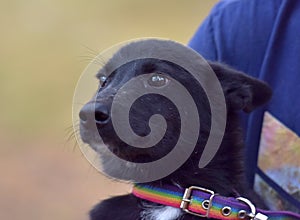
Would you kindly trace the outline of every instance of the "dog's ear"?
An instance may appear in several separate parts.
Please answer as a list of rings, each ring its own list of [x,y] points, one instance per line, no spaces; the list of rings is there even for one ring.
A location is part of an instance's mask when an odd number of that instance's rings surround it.
[[[214,71],[220,82],[224,92],[225,98],[227,102],[229,109],[234,110],[242,110],[246,112],[250,112],[257,107],[266,103],[270,99],[272,95],[272,91],[270,87],[264,82],[256,79],[236,70],[230,68],[224,65],[218,63],[208,62]]]

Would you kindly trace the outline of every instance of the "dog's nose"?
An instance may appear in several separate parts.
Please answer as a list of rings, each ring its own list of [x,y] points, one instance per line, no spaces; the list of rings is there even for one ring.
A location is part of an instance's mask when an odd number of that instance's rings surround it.
[[[108,108],[104,105],[97,103],[89,103],[85,105],[84,105],[79,114],[79,119],[80,117],[81,121],[85,123],[90,122],[94,122],[97,124],[101,125],[106,124],[109,120],[110,119],[109,112]]]
[[[109,117],[110,118],[108,109],[105,105],[97,104],[96,103],[95,114],[95,120],[97,124],[105,124],[109,121]]]
[[[88,105],[90,104],[85,104],[87,105],[84,105],[81,109],[79,113],[79,117],[82,122],[87,122],[89,117],[90,111],[89,112],[90,107]]]

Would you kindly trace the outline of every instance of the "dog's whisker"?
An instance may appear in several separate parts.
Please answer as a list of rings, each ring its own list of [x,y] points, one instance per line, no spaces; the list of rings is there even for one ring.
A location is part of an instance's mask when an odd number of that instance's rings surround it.
[[[99,51],[97,51],[91,48],[84,44],[81,44],[81,46],[85,48],[87,51],[88,52],[94,55],[98,55],[99,53]]]
[[[66,146],[68,142],[73,141],[72,151],[74,152],[79,146],[77,140],[76,141],[76,136],[79,136],[79,121],[75,121],[74,123],[75,127],[74,129],[73,125],[70,126],[65,129],[66,135],[66,140],[64,145]]]
[[[83,55],[78,57],[87,58],[89,62],[90,61],[94,60],[97,61],[95,64],[105,65],[106,62],[100,54],[99,56],[99,52],[95,50],[94,50],[89,47],[85,45],[81,45],[86,49],[87,49],[87,51],[88,55]]]
[[[84,59],[80,59],[79,62],[90,63],[92,63],[96,65],[103,66],[103,63],[100,61],[95,59],[94,61],[94,58],[82,58]]]
[[[69,141],[74,138],[75,134],[75,132],[73,128],[73,126],[69,126],[71,127],[66,128],[66,131],[67,141]]]
[[[92,56],[88,55],[81,55],[77,57],[82,58],[89,60],[90,61],[95,60],[101,62],[99,61],[103,61],[97,57]],[[102,64],[104,64],[103,62]]]

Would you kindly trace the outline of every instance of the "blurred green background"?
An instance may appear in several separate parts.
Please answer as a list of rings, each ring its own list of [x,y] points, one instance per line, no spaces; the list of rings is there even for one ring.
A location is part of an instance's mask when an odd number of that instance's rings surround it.
[[[99,52],[119,42],[140,37],[160,37],[172,39],[186,44],[201,22],[217,0],[162,1],[154,0],[150,1],[130,0],[124,1],[118,0],[107,1],[101,0],[79,1],[63,0],[17,0],[5,1],[1,0],[0,5],[0,97],[1,101],[0,130],[0,219],[21,220],[51,220],[55,219],[70,220],[88,219],[87,214],[88,210],[101,199],[129,191],[131,187],[118,183],[114,183],[101,175],[84,159],[74,139],[67,141],[72,123],[71,118],[72,98],[76,83],[81,73],[92,58]]]

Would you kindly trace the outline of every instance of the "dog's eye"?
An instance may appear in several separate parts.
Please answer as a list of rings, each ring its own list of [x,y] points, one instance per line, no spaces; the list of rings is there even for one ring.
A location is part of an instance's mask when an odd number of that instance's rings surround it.
[[[99,79],[101,87],[104,87],[106,83],[107,77],[103,75],[99,77]]]
[[[151,75],[148,81],[149,85],[156,87],[160,87],[164,86],[168,83],[169,79],[164,75],[157,73],[155,73]]]

